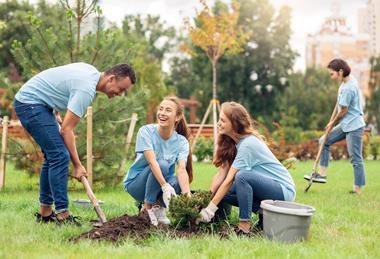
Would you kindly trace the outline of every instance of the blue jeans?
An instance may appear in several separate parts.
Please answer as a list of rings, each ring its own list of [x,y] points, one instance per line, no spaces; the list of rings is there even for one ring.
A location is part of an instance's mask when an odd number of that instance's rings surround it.
[[[150,167],[148,165],[141,173],[124,187],[127,192],[135,199],[140,202],[145,202],[148,204],[155,204],[160,199],[161,206],[165,206],[162,199],[162,194],[161,187],[152,172]],[[164,160],[158,160],[159,165],[162,173],[167,183],[169,183],[175,190],[178,195],[181,192],[178,180],[174,173],[174,168],[170,168],[168,162]]]
[[[346,139],[347,147],[348,151],[354,170],[354,184],[360,187],[366,185],[365,172],[363,163],[362,152],[362,138],[364,130],[364,127],[358,129],[350,132],[344,132],[339,125],[331,131],[325,144],[322,153],[321,157],[320,166],[327,167],[329,162],[329,146],[341,140]],[[320,144],[323,140],[323,137],[320,138]]]
[[[226,203],[235,206],[239,207],[239,217],[240,221],[249,221],[251,218],[252,212],[257,213],[260,208],[260,204],[262,200],[270,199],[275,200],[284,200],[283,190],[280,184],[272,179],[262,175],[258,172],[247,170],[239,170],[236,175],[233,183],[229,191],[222,200],[222,203]]]
[[[44,155],[44,161],[41,168],[40,175],[40,202],[41,206],[50,206],[54,203],[57,214],[58,213],[68,210],[68,180],[70,156],[59,130],[58,124],[51,108],[47,106],[39,104],[25,104],[15,100],[14,103],[14,109],[22,125],[33,138],[40,147]]]

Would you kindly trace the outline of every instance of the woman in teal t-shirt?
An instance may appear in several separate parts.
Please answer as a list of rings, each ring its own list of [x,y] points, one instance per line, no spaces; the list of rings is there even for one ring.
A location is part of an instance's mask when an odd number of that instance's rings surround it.
[[[200,212],[197,222],[208,222],[214,217],[218,204],[222,202],[239,207],[239,219],[238,232],[242,234],[249,234],[251,224],[250,224],[252,212],[259,213],[260,205],[261,201],[267,199],[293,201],[296,194],[293,179],[287,170],[278,160],[269,149],[258,132],[253,129],[252,120],[244,107],[238,103],[232,102],[223,103],[218,124],[219,131],[218,142],[218,146],[214,163],[219,169],[217,174],[214,177],[210,189],[214,196],[209,205]],[[262,228],[262,215],[259,214],[259,221],[258,228]]]
[[[169,224],[169,220],[165,214],[165,207],[168,207],[171,197],[181,192],[190,195],[190,189],[189,184],[192,180],[192,165],[191,154],[188,141],[189,133],[185,120],[182,107],[176,97],[166,97],[159,105],[157,113],[157,118],[158,124],[149,124],[140,128],[136,140],[136,158],[124,180],[124,188],[129,194],[139,202],[144,202],[143,209],[147,210],[152,224],[157,225],[158,223]],[[175,176],[175,164],[178,163],[177,176]]]
[[[354,171],[354,184],[353,189],[348,193],[355,194],[360,194],[362,188],[366,183],[365,171],[363,163],[362,150],[362,141],[365,124],[363,116],[363,108],[359,86],[357,81],[351,74],[351,69],[345,60],[339,59],[334,59],[328,63],[327,67],[329,71],[331,79],[341,83],[338,92],[337,102],[338,110],[332,116],[325,129],[331,130],[323,147],[320,163],[319,173],[316,172],[310,175],[303,176],[308,182],[312,177],[312,181],[318,183],[327,183],[327,170],[329,162],[329,150],[331,145],[346,138],[347,148]],[[320,143],[321,143],[325,136],[321,136]]]

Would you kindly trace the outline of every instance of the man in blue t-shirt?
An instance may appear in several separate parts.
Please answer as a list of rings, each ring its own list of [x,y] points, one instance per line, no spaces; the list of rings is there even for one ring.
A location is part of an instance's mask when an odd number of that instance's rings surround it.
[[[30,134],[41,148],[45,159],[41,168],[40,177],[40,213],[36,213],[36,222],[50,222],[54,221],[59,224],[67,222],[80,225],[76,218],[71,215],[68,210],[68,199],[67,190],[70,158],[73,164],[73,176],[80,181],[82,176],[87,176],[86,170],[83,166],[78,155],[75,142],[74,129],[94,99],[97,91],[104,93],[110,98],[121,95],[132,87],[136,80],[134,71],[129,64],[119,64],[104,72],[99,72],[94,66],[84,63],[74,63],[45,70],[34,76],[24,84],[15,96],[14,109],[22,125]],[[63,121],[59,115],[60,111],[67,111]],[[54,203],[55,212],[51,209]]]

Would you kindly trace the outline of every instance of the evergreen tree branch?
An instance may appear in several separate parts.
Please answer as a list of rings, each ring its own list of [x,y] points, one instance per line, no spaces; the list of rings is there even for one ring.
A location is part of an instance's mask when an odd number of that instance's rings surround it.
[[[83,18],[85,18],[89,16],[93,11],[95,9],[95,5],[96,5],[98,1],[97,0],[93,0],[88,7],[83,13]],[[83,9],[85,9],[85,4],[82,5]],[[84,0],[83,3],[85,2]]]
[[[36,28],[37,32],[39,35],[45,47],[46,47],[47,53],[54,65],[57,65],[57,63],[54,57],[54,55],[50,49],[48,44],[43,34],[40,29],[41,28]]]

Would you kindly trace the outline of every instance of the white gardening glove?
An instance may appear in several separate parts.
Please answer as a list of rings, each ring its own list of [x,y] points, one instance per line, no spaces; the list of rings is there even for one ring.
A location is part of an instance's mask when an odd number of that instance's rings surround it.
[[[170,200],[172,196],[176,196],[176,194],[175,189],[168,183],[166,183],[161,186],[161,187],[163,194],[163,200],[165,204],[166,208],[169,208]]]
[[[196,220],[196,224],[198,224],[201,222],[206,222],[204,223],[210,222],[213,217],[214,217],[215,213],[218,209],[218,207],[212,202],[211,201],[207,207],[202,209],[200,213],[198,218]]]

